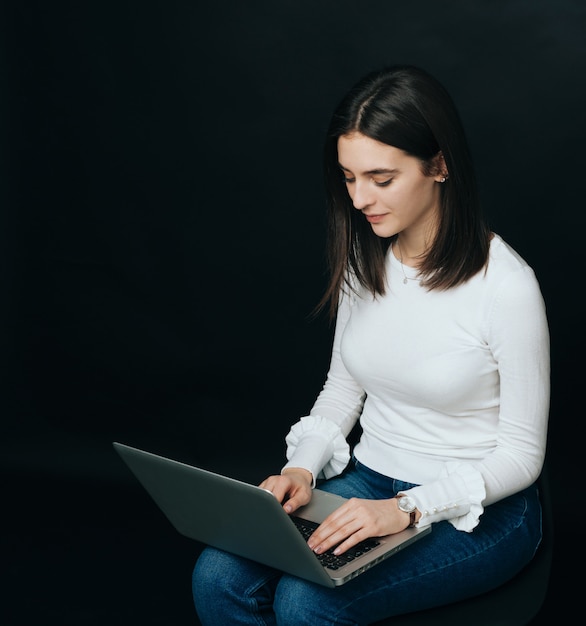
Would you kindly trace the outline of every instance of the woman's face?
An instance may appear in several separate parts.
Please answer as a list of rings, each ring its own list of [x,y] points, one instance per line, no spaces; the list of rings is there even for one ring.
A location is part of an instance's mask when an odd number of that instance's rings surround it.
[[[341,136],[338,141],[338,156],[348,192],[355,208],[361,211],[377,236],[387,238],[403,231],[427,238],[435,233],[440,204],[440,186],[441,174],[426,175],[422,172],[422,161],[407,154],[398,148],[379,142],[356,132],[348,135]]]

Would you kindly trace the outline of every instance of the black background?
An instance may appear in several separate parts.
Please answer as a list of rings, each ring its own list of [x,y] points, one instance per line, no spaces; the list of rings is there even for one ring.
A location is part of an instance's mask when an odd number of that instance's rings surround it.
[[[475,159],[485,209],[493,227],[534,266],[547,304],[552,344],[552,403],[548,452],[556,509],[556,556],[546,607],[577,607],[577,582],[566,571],[583,553],[568,532],[584,510],[580,393],[584,378],[583,281],[586,7],[580,0],[412,2],[335,0],[263,2],[131,1],[14,2],[1,3],[0,240],[2,295],[0,314],[2,521],[2,624],[197,624],[190,598],[190,574],[199,546],[175,533],[117,457],[110,445],[115,439],[255,482],[281,466],[288,427],[309,409],[321,387],[329,359],[331,329],[325,318],[309,316],[325,284],[321,145],[330,114],[344,92],[364,73],[390,63],[414,63],[432,72],[446,85],[459,107]]]

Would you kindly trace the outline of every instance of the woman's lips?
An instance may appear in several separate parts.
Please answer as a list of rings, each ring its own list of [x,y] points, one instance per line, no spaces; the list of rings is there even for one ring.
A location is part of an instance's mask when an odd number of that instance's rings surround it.
[[[366,218],[369,223],[377,223],[383,220],[385,216],[384,214],[378,214],[380,215],[374,214],[370,215],[366,214],[365,215]]]

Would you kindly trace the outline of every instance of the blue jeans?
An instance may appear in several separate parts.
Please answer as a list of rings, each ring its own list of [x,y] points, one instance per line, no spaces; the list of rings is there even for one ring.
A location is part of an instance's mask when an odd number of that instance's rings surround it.
[[[213,548],[206,548],[200,555],[193,573],[193,593],[196,610],[203,626],[270,625],[289,626],[364,625],[395,615],[449,603],[482,593],[498,586],[512,577],[532,558],[541,539],[541,510],[536,486],[531,487],[485,508],[479,524],[471,533],[458,531],[447,521],[435,523],[430,534],[342,586],[331,589],[283,573],[268,567]],[[415,485],[386,477],[371,470],[353,459],[348,468],[342,475],[319,484],[319,488],[347,497],[359,497],[377,499],[388,498]]]

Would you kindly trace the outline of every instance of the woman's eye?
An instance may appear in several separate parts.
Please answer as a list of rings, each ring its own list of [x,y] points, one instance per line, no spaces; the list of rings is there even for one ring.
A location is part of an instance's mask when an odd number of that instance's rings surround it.
[[[385,187],[391,184],[393,178],[386,179],[381,181],[371,178],[371,182],[375,184],[376,186],[381,187]],[[343,171],[341,175],[342,177],[342,181],[346,184],[351,184],[356,182],[356,177],[347,176]]]

